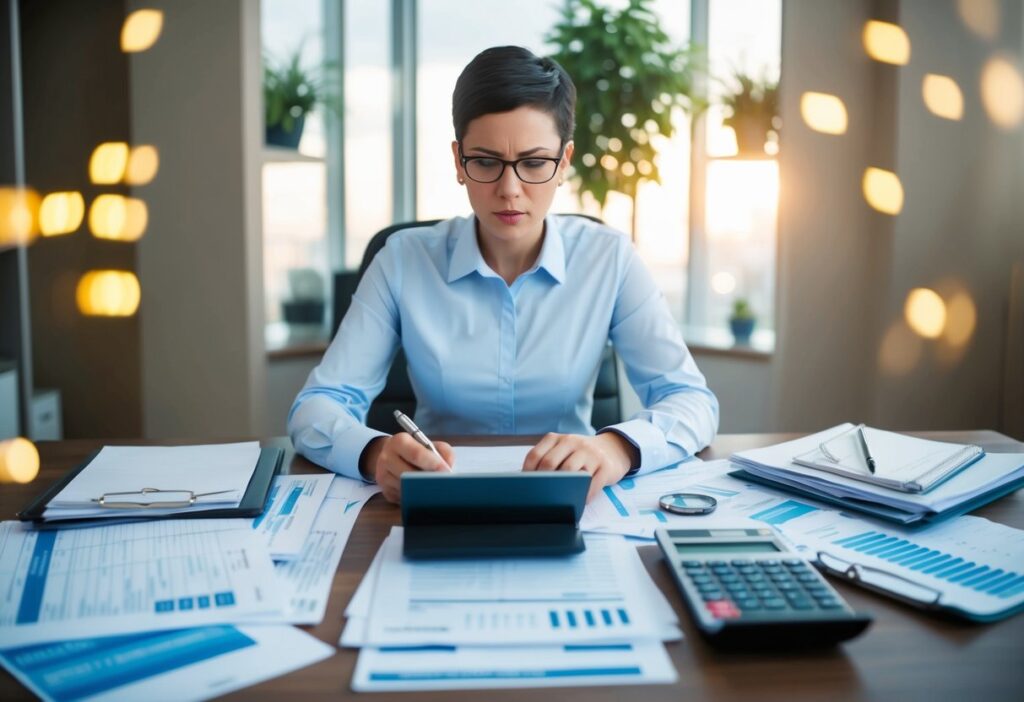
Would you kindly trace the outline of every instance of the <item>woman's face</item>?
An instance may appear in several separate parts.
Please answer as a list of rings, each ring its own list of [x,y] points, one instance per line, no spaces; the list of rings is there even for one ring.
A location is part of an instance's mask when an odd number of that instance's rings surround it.
[[[488,183],[478,182],[469,177],[460,160],[458,141],[452,144],[458,178],[466,187],[472,208],[480,224],[480,235],[506,242],[533,243],[543,232],[543,221],[551,205],[556,189],[563,179],[573,151],[571,140],[566,146],[552,178],[546,182],[534,184],[523,182],[511,166],[506,166],[499,180]],[[462,155],[468,158],[483,157],[512,161],[529,157],[556,158],[560,156],[560,140],[554,117],[534,107],[524,106],[508,112],[487,114],[473,120],[469,123],[462,142]],[[543,173],[550,164],[538,160],[521,164],[520,172],[529,179],[536,179],[529,173]],[[501,166],[492,162],[477,162],[487,167]]]

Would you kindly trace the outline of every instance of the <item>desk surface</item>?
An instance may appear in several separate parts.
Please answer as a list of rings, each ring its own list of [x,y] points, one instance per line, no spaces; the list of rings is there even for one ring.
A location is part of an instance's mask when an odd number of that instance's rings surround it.
[[[686,639],[667,646],[680,678],[674,686],[569,688],[557,691],[557,699],[594,701],[642,698],[647,702],[692,699],[826,699],[967,698],[971,695],[980,702],[1002,699],[1019,699],[1024,686],[1024,615],[990,625],[975,625],[929,615],[842,583],[832,582],[856,609],[871,613],[876,620],[866,634],[844,646],[818,653],[725,654],[709,648],[694,630],[656,546],[641,546],[642,560],[679,615]],[[308,630],[322,640],[336,646],[343,626],[342,612],[391,526],[400,522],[400,511],[377,495],[364,507],[348,543],[335,578],[324,622]],[[356,696],[349,688],[357,651],[343,648],[329,660],[234,694],[234,700],[275,700],[298,697],[322,699]],[[0,515],[7,520],[32,497],[102,444],[98,441],[41,442],[42,469],[39,478],[27,486],[4,485],[0,491]],[[373,694],[373,700],[499,700],[551,698],[552,690],[539,689],[464,692]],[[1024,452],[1022,444],[992,431],[923,432],[927,438],[975,443],[992,452]],[[726,457],[733,452],[787,440],[797,435],[721,435],[701,456],[707,460]],[[1024,528],[1024,491],[1017,492],[973,513],[1018,528]],[[5,672],[0,672],[0,700],[32,699],[30,693]],[[293,454],[287,464],[291,473],[320,470]],[[501,438],[453,440],[453,444],[502,444]],[[264,442],[285,446],[285,440]]]

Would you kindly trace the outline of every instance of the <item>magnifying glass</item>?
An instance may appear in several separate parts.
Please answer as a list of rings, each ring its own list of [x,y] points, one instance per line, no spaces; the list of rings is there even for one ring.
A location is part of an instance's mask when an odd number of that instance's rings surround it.
[[[694,493],[670,493],[660,497],[659,502],[660,508],[671,513],[683,515],[699,515],[708,514],[714,511],[717,505],[717,500],[710,496]]]

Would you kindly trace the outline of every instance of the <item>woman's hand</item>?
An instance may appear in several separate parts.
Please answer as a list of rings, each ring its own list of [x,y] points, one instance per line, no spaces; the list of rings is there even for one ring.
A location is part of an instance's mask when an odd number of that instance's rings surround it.
[[[639,459],[636,448],[619,434],[610,431],[594,436],[572,435],[552,433],[546,434],[526,456],[523,467],[524,471],[550,470],[567,471],[585,471],[591,474],[592,478],[587,498],[588,502],[606,486],[619,482]]]
[[[449,471],[454,462],[455,457],[453,449],[448,443],[437,441],[433,442],[447,465],[432,452],[418,442],[409,434],[404,432],[387,437],[379,437],[370,442],[364,450],[360,462],[360,472],[369,479],[373,479],[381,488],[385,498],[392,503],[399,503],[401,496],[401,474],[410,471]]]

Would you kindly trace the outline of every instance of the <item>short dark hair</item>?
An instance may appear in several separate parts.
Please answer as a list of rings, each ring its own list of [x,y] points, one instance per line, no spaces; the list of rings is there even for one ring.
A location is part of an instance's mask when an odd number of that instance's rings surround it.
[[[477,55],[463,70],[456,83],[452,101],[452,113],[456,140],[461,143],[470,122],[483,115],[511,111],[523,106],[535,107],[551,115],[554,119],[563,145],[572,139],[575,123],[576,89],[568,73],[553,59],[538,57],[527,49],[515,46],[501,46],[487,49]]]

